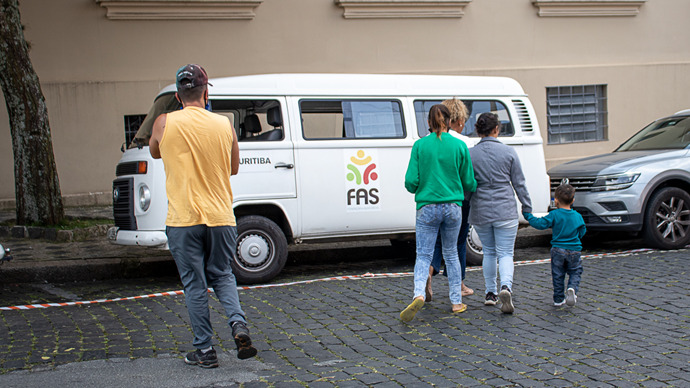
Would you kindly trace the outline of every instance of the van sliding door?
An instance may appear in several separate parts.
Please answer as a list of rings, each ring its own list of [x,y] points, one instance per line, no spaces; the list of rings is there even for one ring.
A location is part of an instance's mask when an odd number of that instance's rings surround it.
[[[383,234],[409,231],[414,228],[414,197],[404,190],[404,177],[413,140],[408,139],[402,112],[402,102],[396,99],[324,99],[302,99],[298,101],[301,127],[297,132],[295,144],[299,178],[299,197],[302,219],[302,238],[312,238]]]

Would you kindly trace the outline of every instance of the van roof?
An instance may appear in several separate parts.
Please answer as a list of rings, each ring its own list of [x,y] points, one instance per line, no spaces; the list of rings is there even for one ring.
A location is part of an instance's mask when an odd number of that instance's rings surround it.
[[[418,96],[526,96],[518,81],[505,77],[426,75],[361,74],[360,74],[266,74],[209,79],[209,95],[284,95],[315,96],[403,96],[409,95]],[[160,92],[165,93],[175,91],[175,85],[171,84]]]

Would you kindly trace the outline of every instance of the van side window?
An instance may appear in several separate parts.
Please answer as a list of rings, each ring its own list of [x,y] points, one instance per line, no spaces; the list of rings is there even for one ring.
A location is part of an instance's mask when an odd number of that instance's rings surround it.
[[[507,137],[514,136],[515,132],[507,107],[502,102],[495,100],[469,100],[462,100],[468,110],[468,119],[464,127],[462,134],[470,137],[478,137],[474,128],[476,121],[481,114],[487,112],[492,112],[498,115],[501,125],[500,137]],[[428,118],[428,112],[433,105],[441,103],[441,100],[415,100],[414,104],[418,133],[420,137],[424,137],[429,133]]]
[[[257,141],[279,141],[284,139],[283,122],[280,104],[277,100],[210,100],[211,104],[211,110],[215,113],[223,115],[230,119],[238,135],[238,141],[242,142]]]
[[[308,140],[343,139],[405,138],[405,133],[403,122],[401,103],[396,100],[300,100],[300,107],[304,138]]]

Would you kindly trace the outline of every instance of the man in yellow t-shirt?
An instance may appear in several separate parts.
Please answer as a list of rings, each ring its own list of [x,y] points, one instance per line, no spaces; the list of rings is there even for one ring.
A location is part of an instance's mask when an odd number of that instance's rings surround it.
[[[184,109],[159,116],[154,123],[149,145],[151,155],[155,158],[162,158],[166,174],[166,187],[168,199],[168,212],[166,222],[166,232],[171,253],[176,263],[184,289],[187,307],[194,335],[194,345],[198,350],[186,354],[185,363],[208,368],[218,367],[217,355],[212,345],[213,333],[208,305],[208,286],[212,287],[228,316],[240,360],[256,356],[257,351],[252,345],[244,313],[241,308],[235,278],[229,262],[234,258],[237,239],[236,222],[232,207],[233,197],[229,176],[237,174],[239,167],[239,152],[236,133],[228,118],[205,110],[208,100],[208,76],[201,66],[190,64],[179,69],[176,77],[177,97]]]

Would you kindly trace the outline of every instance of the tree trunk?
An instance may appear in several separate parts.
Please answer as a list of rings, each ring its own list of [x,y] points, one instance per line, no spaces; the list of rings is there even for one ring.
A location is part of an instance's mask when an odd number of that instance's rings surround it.
[[[30,60],[28,46],[24,36],[20,18],[18,0],[0,0],[0,81],[8,112],[13,146],[17,224],[21,225],[34,224],[49,225],[58,223],[65,217],[52,145],[47,109],[38,78]]]

